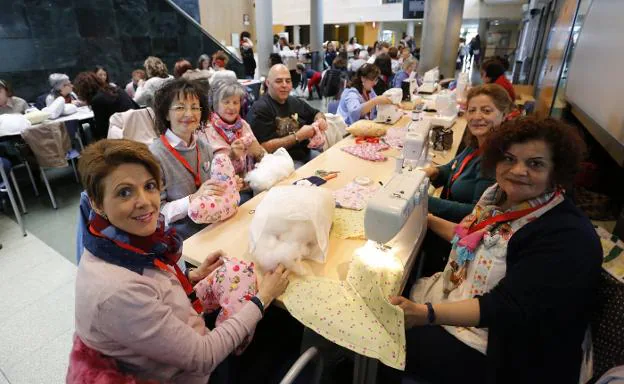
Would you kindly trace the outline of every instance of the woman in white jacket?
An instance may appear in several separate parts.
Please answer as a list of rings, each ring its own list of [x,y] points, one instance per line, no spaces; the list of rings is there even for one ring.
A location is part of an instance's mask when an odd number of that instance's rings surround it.
[[[139,80],[135,94],[134,101],[141,106],[145,106],[152,107],[154,102],[154,94],[164,83],[173,79],[173,77],[169,75],[166,64],[159,58],[151,56],[145,60],[144,65],[148,79],[146,80]]]

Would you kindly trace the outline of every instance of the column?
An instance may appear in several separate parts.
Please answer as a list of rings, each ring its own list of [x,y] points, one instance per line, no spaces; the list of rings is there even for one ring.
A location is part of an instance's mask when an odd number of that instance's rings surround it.
[[[445,31],[444,44],[440,68],[440,72],[446,77],[455,77],[455,73],[457,54],[459,46],[459,40],[463,16],[464,0],[450,0],[448,14]]]
[[[294,25],[293,28],[293,44],[296,46],[301,44],[300,41],[300,26],[298,25]]]
[[[318,71],[322,70],[323,66],[322,64],[323,58],[323,31],[324,27],[323,20],[323,0],[310,0],[310,48],[312,52],[312,68]]]
[[[384,26],[383,27],[383,22],[378,22],[377,24],[378,28],[377,35],[377,41],[381,41],[382,39],[383,34],[383,30]]]
[[[444,43],[445,32],[448,15],[448,11],[450,0],[425,1],[424,21],[421,44],[420,63],[418,67],[418,72],[422,74],[427,71],[435,67],[440,65]]]
[[[256,51],[258,59],[258,70],[259,76],[267,76],[269,69],[268,60],[273,48],[272,15],[272,0],[256,0],[256,5],[255,9],[256,17],[256,32],[257,44]]]
[[[415,29],[415,21],[413,20],[409,20],[407,23],[407,24],[406,34],[409,36],[414,37]]]
[[[356,27],[355,23],[350,23],[348,26],[348,38],[350,39],[355,36],[356,36]]]
[[[484,58],[486,54],[487,44],[487,34],[489,27],[489,20],[485,19],[480,19],[479,21],[478,32],[481,42],[480,61],[479,66],[481,62],[482,63]]]

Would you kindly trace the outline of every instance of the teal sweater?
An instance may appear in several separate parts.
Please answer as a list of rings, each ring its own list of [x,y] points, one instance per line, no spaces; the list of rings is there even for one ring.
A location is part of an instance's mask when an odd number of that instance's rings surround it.
[[[473,159],[468,163],[460,176],[455,180],[450,189],[450,196],[445,199],[451,178],[458,170],[464,158],[476,150],[472,147],[468,147],[460,153],[449,163],[438,167],[439,173],[437,177],[432,183],[436,188],[444,185],[441,198],[429,197],[429,213],[447,220],[457,223],[466,216],[471,213],[475,205],[485,190],[495,182],[494,178],[487,177],[481,174],[481,160],[480,156]]]

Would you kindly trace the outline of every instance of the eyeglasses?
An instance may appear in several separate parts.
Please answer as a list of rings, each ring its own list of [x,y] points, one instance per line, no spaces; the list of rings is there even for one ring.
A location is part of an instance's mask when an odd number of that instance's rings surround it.
[[[183,114],[189,109],[193,113],[201,113],[202,109],[201,107],[195,106],[191,106],[190,108],[180,105],[176,105],[178,106],[174,106],[168,110],[175,112],[177,114]]]

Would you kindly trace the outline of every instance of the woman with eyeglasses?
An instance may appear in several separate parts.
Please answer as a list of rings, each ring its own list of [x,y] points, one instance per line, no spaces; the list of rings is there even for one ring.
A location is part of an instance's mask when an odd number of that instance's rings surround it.
[[[340,99],[337,111],[337,114],[343,117],[348,126],[361,119],[373,120],[376,116],[376,105],[391,104],[392,102],[387,96],[377,96],[373,89],[378,80],[380,75],[380,71],[378,67],[372,64],[363,64],[357,71],[348,88],[344,90]]]
[[[50,106],[58,97],[62,97],[65,101],[66,104],[73,104],[77,106],[81,106],[82,104],[78,99],[77,95],[73,91],[73,85],[71,82],[69,77],[65,74],[58,73],[54,73],[49,76],[49,83],[51,87],[50,93],[45,100],[46,106]]]
[[[161,136],[150,145],[150,149],[161,165],[164,186],[161,193],[162,206],[161,210],[167,226],[173,226],[183,238],[187,238],[202,229],[204,225],[195,223],[188,215],[189,207],[193,200],[205,196],[222,196],[226,191],[224,185],[218,181],[210,179],[210,170],[213,157],[211,148],[206,140],[197,140],[196,131],[207,123],[210,113],[207,98],[203,95],[204,86],[196,82],[181,78],[166,83],[156,92],[154,101],[155,123]]]

